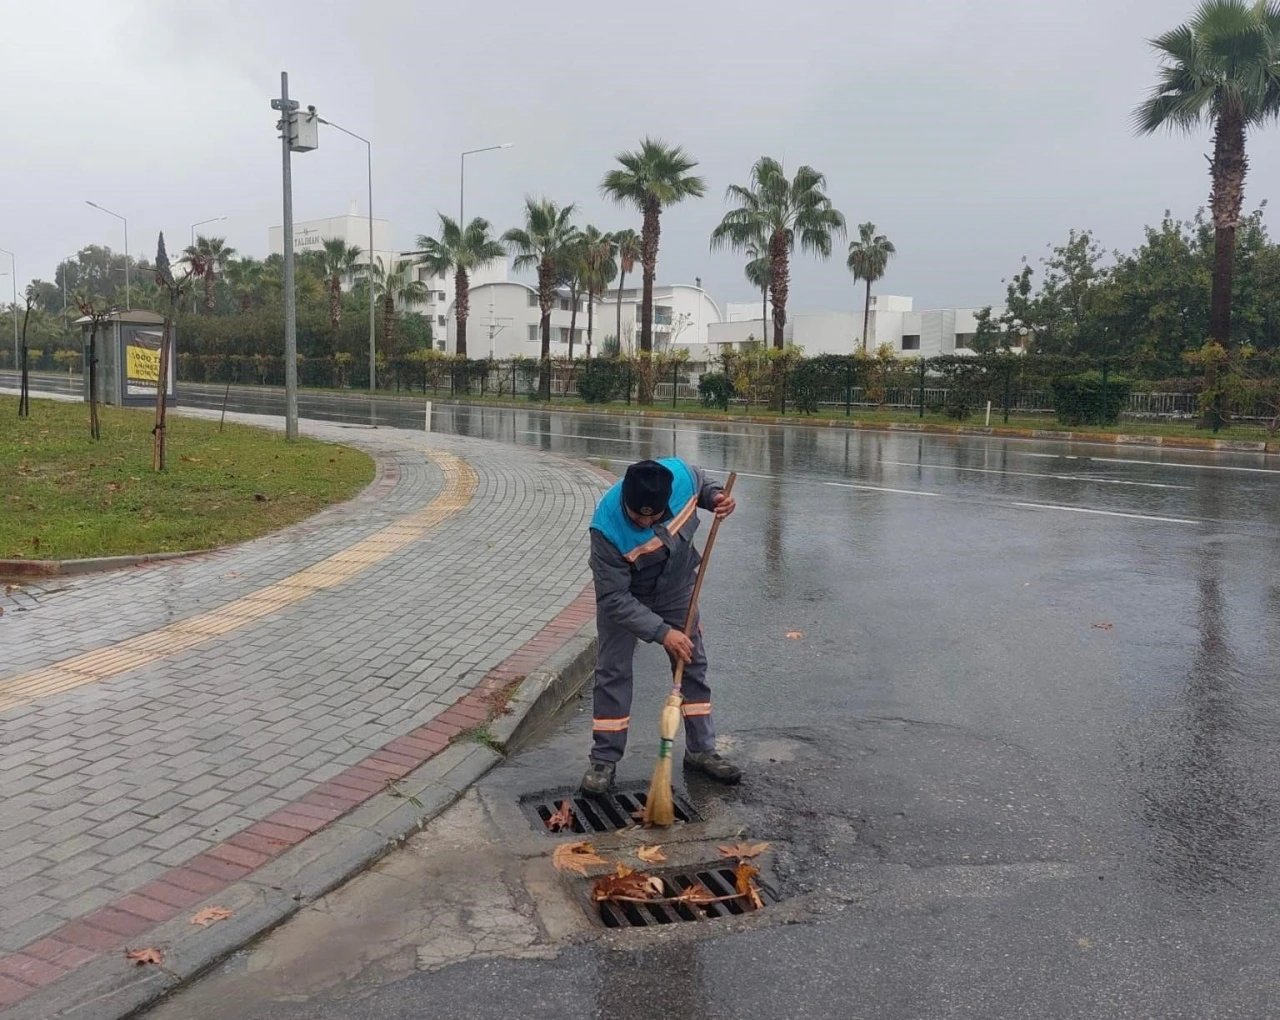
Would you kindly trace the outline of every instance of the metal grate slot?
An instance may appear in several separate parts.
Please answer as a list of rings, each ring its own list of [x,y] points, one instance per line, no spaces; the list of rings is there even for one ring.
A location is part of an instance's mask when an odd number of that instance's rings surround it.
[[[648,783],[629,783],[620,785],[604,797],[587,797],[572,789],[546,791],[521,798],[520,806],[536,829],[552,835],[558,835],[614,832],[636,824],[635,814],[645,806]],[[566,800],[570,803],[573,813],[572,825],[561,833],[552,833],[546,825]],[[685,798],[676,792],[674,799],[676,819],[682,822],[699,821],[698,813]]]
[[[739,901],[730,899],[722,902],[705,904],[700,906],[669,903],[618,903],[603,901],[598,904],[600,921],[608,928],[645,927],[742,915],[751,912]],[[708,867],[703,869],[661,875],[666,897],[674,897],[699,882],[715,896],[731,896],[735,891],[734,872],[729,868]],[[777,896],[766,886],[758,884],[758,889],[766,907],[777,902]]]

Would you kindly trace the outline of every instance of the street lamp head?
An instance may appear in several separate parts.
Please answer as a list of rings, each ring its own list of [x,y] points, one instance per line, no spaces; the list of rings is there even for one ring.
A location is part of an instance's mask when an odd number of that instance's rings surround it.
[[[514,143],[508,142],[506,143],[501,143],[497,148],[504,149],[513,147]]]

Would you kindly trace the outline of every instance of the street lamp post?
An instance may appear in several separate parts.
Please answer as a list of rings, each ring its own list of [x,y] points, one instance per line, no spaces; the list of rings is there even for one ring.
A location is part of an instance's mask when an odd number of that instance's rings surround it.
[[[195,230],[198,226],[213,222],[223,221],[227,219],[227,215],[222,215],[196,222],[191,225],[191,244],[194,248],[196,240]]]
[[[86,204],[121,220],[124,226],[125,281],[126,293],[126,311],[130,309],[130,275],[127,218],[104,207],[90,200],[86,200]]]
[[[459,229],[465,231],[464,205],[465,187],[465,159],[467,155],[513,147],[513,143],[502,143],[498,144],[464,151],[460,154],[460,192],[459,215]]]
[[[376,352],[375,315],[373,285],[373,265],[374,255],[372,197],[371,141],[331,121],[317,117],[318,121],[364,143],[367,149],[368,221],[369,248],[368,252],[369,330],[369,387],[371,395],[376,393]],[[390,272],[390,265],[386,271]]]
[[[19,351],[18,320],[16,294],[16,257],[13,252],[0,248],[0,252],[9,255],[11,262],[12,304],[14,337],[14,346],[15,368],[18,368]]]

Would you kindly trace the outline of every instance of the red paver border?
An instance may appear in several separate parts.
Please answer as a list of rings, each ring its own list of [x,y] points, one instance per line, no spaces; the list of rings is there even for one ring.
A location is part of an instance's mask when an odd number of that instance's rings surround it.
[[[491,718],[499,696],[542,664],[595,616],[594,590],[589,584],[579,596],[507,659],[493,668],[474,689],[426,724],[393,739],[378,750],[290,804],[168,872],[86,916],[73,920],[46,936],[0,958],[0,1009],[11,1006],[104,954],[144,941],[143,936],[154,926],[174,918],[268,863],[385,789],[388,782],[402,778],[444,750],[455,739]]]

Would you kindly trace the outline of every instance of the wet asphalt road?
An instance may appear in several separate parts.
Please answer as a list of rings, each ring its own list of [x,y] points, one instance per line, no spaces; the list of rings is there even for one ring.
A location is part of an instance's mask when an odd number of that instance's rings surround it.
[[[738,469],[740,510],[726,530],[703,599],[719,730],[751,772],[738,792],[693,789],[695,798],[728,797],[746,817],[751,835],[777,841],[776,880],[783,894],[828,894],[840,907],[816,921],[624,952],[587,945],[565,949],[555,960],[473,962],[383,985],[357,999],[336,995],[296,1005],[263,1002],[254,1017],[582,1017],[639,1018],[1274,1017],[1280,1000],[1280,755],[1279,465],[1271,458],[1016,441],[622,419],[436,405],[434,428],[595,459],[615,470],[640,457],[678,454],[715,472]],[[530,771],[575,781],[584,763],[590,712],[577,712],[549,742],[501,768],[495,780],[517,786]],[[666,665],[650,648],[639,656],[635,719],[656,720]],[[304,397],[303,415],[354,420],[368,403]],[[651,727],[641,722],[623,776],[646,779],[652,760]],[[421,403],[381,406],[384,424],[421,424]],[[271,411],[264,397],[232,393],[232,410]]]

